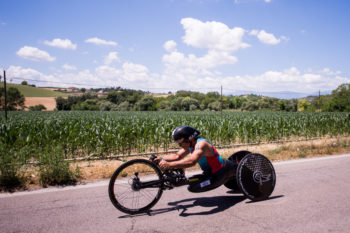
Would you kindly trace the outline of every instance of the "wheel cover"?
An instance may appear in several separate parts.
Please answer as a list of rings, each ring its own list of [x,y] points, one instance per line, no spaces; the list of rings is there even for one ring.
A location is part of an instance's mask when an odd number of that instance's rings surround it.
[[[273,191],[275,186],[276,178],[275,172],[272,164],[267,158],[262,155],[258,154],[249,154],[242,159],[237,169],[237,182],[240,188],[245,195],[250,199],[254,201],[258,201],[267,199]]]

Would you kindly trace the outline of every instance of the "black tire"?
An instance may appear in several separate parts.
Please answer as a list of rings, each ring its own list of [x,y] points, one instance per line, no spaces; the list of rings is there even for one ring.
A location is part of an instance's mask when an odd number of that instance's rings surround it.
[[[276,181],[276,177],[274,168],[271,162],[264,156],[260,154],[256,154],[252,153],[245,156],[240,162],[237,169],[237,174],[236,174],[238,186],[246,197],[253,201],[261,201],[266,199],[270,196],[274,189]]]
[[[240,163],[240,162],[246,155],[251,154],[251,152],[246,150],[241,150],[243,151],[238,151],[234,153],[228,158],[229,160],[238,164]]]
[[[249,151],[243,150],[241,151],[235,152],[235,153],[231,155],[228,159],[229,160],[235,163],[235,164],[239,164],[239,162],[247,155],[252,153]],[[237,181],[236,177],[233,177],[233,178],[226,182],[224,185],[227,188],[233,190],[237,192],[241,190],[240,189],[237,183]]]
[[[134,159],[123,164],[115,171],[110,180],[108,189],[110,200],[117,209],[128,214],[137,214],[146,212],[158,202],[163,192],[162,174],[159,168],[153,162],[143,159]],[[140,188],[137,184],[150,181],[155,184],[150,187]]]

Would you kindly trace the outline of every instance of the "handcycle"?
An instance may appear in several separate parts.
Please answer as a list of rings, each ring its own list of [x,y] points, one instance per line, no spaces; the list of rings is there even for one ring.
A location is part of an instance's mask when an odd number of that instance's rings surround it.
[[[188,185],[189,181],[183,169],[171,169],[162,172],[155,161],[156,156],[152,155],[149,159],[134,159],[126,162],[116,169],[111,178],[109,183],[108,190],[109,196],[112,204],[119,210],[130,215],[144,213],[150,210],[160,199],[164,190],[169,190],[179,186]],[[271,162],[263,155],[246,151],[238,151],[230,156],[228,159],[237,165],[236,173],[224,182],[224,186],[232,190],[236,193],[242,193],[247,198],[253,201],[260,201],[268,199],[274,189],[276,181],[276,176],[274,168]]]

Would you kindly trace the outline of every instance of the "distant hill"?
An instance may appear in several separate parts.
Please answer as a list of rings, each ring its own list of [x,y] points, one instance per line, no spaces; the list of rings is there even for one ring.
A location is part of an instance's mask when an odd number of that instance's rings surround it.
[[[25,97],[67,97],[68,95],[64,93],[59,92],[45,89],[44,88],[34,87],[28,85],[12,84],[8,84],[8,83],[6,84],[7,88],[12,87],[14,87],[18,89],[24,96]],[[0,86],[3,87],[3,83],[1,83]]]

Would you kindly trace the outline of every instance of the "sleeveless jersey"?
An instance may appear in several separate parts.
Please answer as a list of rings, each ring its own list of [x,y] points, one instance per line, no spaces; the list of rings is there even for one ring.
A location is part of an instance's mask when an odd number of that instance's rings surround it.
[[[214,174],[222,168],[224,164],[224,162],[222,158],[217,151],[213,145],[214,155],[209,157],[205,156],[202,157],[198,162],[198,163],[203,171],[206,173]],[[207,140],[203,138],[199,137],[198,139],[197,137],[197,142],[199,142],[203,140],[207,142],[211,145],[211,143]],[[193,148],[189,148],[190,152],[193,153]]]

